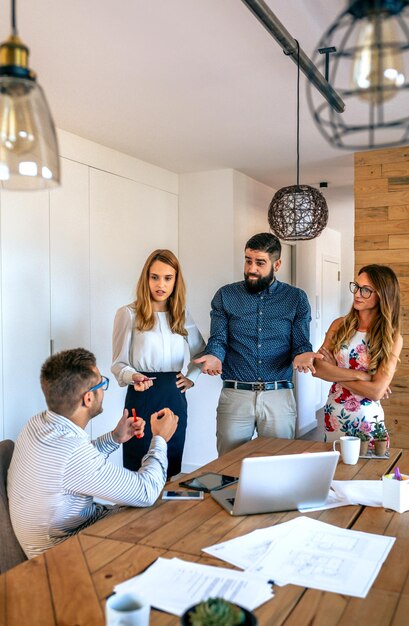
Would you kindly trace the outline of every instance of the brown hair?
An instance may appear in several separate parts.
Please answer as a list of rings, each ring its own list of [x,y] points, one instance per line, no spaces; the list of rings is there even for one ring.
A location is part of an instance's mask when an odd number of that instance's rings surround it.
[[[155,324],[155,319],[149,285],[149,275],[152,264],[156,261],[160,261],[172,267],[176,273],[174,289],[168,300],[168,314],[169,324],[172,332],[185,336],[188,334],[185,328],[186,290],[179,262],[177,258],[170,250],[164,249],[159,249],[152,252],[147,259],[142,270],[136,289],[136,299],[133,305],[136,317],[135,324],[137,330],[142,331],[151,330]]]
[[[96,361],[94,354],[84,348],[79,348],[59,352],[49,357],[42,366],[40,378],[41,386],[49,409],[63,416],[70,417],[76,409],[82,397],[97,381],[98,377],[95,371]]]
[[[369,370],[374,373],[381,363],[386,363],[391,356],[393,343],[400,330],[400,289],[398,279],[392,269],[383,265],[372,264],[362,267],[357,274],[367,273],[379,298],[378,307],[380,315],[375,318],[368,332],[368,346],[370,359]],[[331,339],[331,348],[334,353],[339,352],[342,346],[348,343],[359,327],[359,318],[358,313],[353,306]]]

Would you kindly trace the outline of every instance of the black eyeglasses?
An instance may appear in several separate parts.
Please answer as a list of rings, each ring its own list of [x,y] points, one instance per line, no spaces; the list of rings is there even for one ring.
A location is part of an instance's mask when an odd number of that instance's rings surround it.
[[[354,282],[350,282],[349,284],[349,288],[351,293],[355,294],[359,291],[362,298],[367,299],[369,299],[374,292],[376,291],[366,286],[360,286],[356,283]]]
[[[88,392],[95,391],[100,388],[101,388],[105,391],[108,389],[109,385],[109,378],[105,377],[106,376],[101,376],[101,382],[94,386],[89,389]]]

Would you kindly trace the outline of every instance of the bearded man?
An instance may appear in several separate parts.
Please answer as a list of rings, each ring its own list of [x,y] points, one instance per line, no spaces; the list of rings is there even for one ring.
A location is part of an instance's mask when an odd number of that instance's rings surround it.
[[[219,456],[252,439],[255,429],[259,436],[294,439],[296,420],[296,405],[293,392],[293,370],[314,372],[313,359],[323,357],[314,353],[309,338],[309,328],[311,320],[311,310],[306,294],[300,289],[277,280],[275,275],[281,265],[281,243],[272,233],[260,233],[253,236],[245,245],[244,280],[223,287],[216,292],[211,304],[211,333],[204,355],[194,361],[202,366],[202,372],[211,375],[221,374],[223,385],[217,409],[217,447]]]

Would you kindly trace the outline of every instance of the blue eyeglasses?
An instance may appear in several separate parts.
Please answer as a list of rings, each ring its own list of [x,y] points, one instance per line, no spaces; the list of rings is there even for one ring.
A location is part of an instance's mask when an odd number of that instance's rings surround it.
[[[94,386],[89,389],[88,392],[95,391],[100,388],[101,388],[105,391],[108,389],[109,385],[109,378],[105,377],[106,376],[101,376],[101,382]]]

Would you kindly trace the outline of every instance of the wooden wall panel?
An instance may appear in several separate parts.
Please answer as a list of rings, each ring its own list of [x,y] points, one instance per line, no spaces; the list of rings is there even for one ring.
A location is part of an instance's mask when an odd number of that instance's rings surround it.
[[[402,332],[404,344],[399,365],[392,384],[392,394],[389,400],[382,402],[385,412],[387,425],[391,432],[392,445],[399,447],[409,448],[409,147],[355,153],[355,259],[356,273],[364,264],[375,263],[388,264],[396,272],[401,286],[402,306]]]

